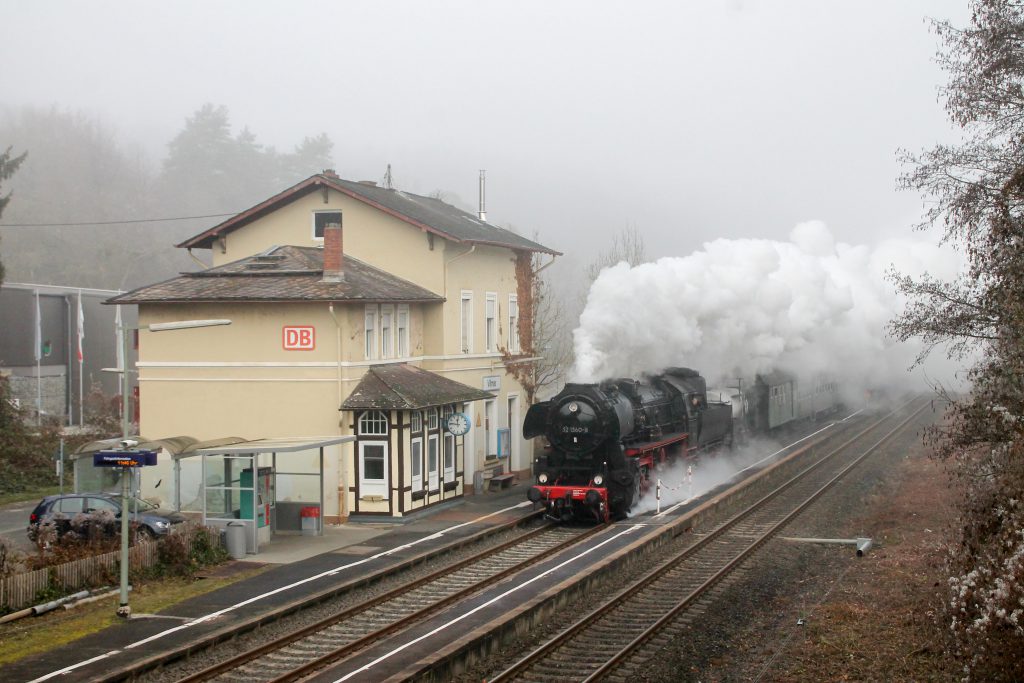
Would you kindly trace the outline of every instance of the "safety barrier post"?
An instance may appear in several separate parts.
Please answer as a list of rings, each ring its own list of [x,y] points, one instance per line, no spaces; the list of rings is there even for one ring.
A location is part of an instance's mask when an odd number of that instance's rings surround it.
[[[688,499],[693,499],[693,481],[692,464],[687,467],[688,493]]]
[[[656,512],[660,514],[661,489],[662,482],[660,478],[657,479],[656,494],[656,502],[657,500],[656,508],[657,506]]]

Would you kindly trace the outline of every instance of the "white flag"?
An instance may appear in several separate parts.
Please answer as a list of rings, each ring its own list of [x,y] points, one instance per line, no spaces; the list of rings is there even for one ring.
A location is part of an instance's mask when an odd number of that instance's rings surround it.
[[[80,365],[84,360],[83,344],[84,336],[84,313],[82,305],[82,295],[80,290],[78,294],[77,311],[77,337],[78,341],[77,348],[77,358]]]

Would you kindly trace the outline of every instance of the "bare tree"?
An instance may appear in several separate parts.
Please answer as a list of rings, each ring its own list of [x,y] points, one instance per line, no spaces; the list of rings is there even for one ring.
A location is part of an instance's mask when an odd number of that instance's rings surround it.
[[[550,257],[537,252],[517,252],[516,266],[518,318],[518,349],[500,348],[508,372],[514,376],[526,392],[527,405],[533,405],[539,393],[562,382],[572,360],[569,322],[564,311],[564,303],[556,296],[544,270],[552,262]]]
[[[601,252],[586,268],[585,273],[587,286],[595,281],[602,270],[624,261],[631,266],[635,266],[647,261],[643,237],[636,225],[630,225],[613,235],[611,247]]]
[[[964,359],[970,351],[979,357],[969,371],[973,391],[964,398],[942,395],[951,403],[945,421],[927,433],[939,456],[951,461],[963,499],[961,538],[950,554],[951,590],[947,614],[955,651],[963,660],[968,677],[985,680],[1019,680],[1024,678],[1024,536],[1024,505],[1020,500],[1024,480],[1024,186],[1024,5],[1015,0],[973,0],[970,25],[962,29],[943,22],[933,25],[945,47],[938,57],[950,80],[943,92],[949,117],[965,133],[963,142],[955,146],[939,145],[919,155],[904,155],[912,170],[902,178],[902,186],[923,192],[931,201],[923,225],[942,225],[945,241],[962,248],[968,259],[967,273],[955,282],[941,282],[927,276],[917,280],[894,273],[894,281],[912,303],[890,326],[900,340],[918,336],[926,342],[925,354],[939,344],[946,344],[951,357]]]

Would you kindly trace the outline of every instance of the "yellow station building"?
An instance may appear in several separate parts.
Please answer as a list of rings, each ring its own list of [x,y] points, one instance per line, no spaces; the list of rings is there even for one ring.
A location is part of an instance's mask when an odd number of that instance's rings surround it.
[[[139,333],[140,433],[155,438],[185,434],[201,440],[236,437],[248,440],[353,435],[356,441],[329,447],[325,453],[324,519],[333,523],[354,515],[401,516],[471,491],[475,474],[503,463],[504,471],[528,472],[531,458],[520,428],[528,397],[516,377],[527,371],[534,355],[530,338],[534,266],[538,255],[558,256],[558,252],[440,201],[368,183],[344,180],[328,169],[177,246],[212,251],[212,267],[114,297],[108,303],[137,304],[140,327],[171,321],[230,319],[230,326]],[[143,495],[168,500],[173,478],[168,460],[144,475]],[[466,435],[454,435],[445,427],[452,414],[465,414],[470,427]],[[187,502],[189,492],[175,494]]]

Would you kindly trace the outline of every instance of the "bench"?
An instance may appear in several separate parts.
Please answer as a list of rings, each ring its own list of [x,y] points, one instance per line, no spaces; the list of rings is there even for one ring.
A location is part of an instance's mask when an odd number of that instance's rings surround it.
[[[489,490],[491,491],[503,489],[510,487],[515,477],[515,474],[503,474],[492,476],[489,480]]]

